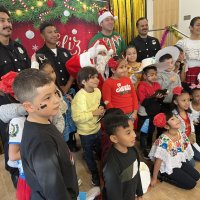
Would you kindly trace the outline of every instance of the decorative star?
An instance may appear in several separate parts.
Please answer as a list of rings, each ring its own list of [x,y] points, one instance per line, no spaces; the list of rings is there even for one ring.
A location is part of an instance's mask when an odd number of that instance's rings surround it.
[[[35,51],[37,51],[39,47],[35,44],[32,46],[32,49]]]

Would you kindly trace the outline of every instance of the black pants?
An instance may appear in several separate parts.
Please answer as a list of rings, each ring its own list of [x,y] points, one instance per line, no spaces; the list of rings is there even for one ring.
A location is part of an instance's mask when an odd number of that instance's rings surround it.
[[[140,133],[140,145],[143,150],[146,150],[147,148],[151,148],[152,144],[153,135],[155,128],[155,126],[153,124],[153,116],[142,116],[138,115],[138,130]],[[146,119],[149,119],[149,122],[148,133],[144,133],[140,130],[142,126]]]
[[[162,103],[161,106],[161,111],[159,112],[165,112],[163,113],[170,111],[171,109],[171,107],[169,103]],[[163,128],[157,128],[157,133],[156,138],[157,138],[163,133],[165,129]]]
[[[192,189],[196,186],[196,182],[199,180],[200,176],[199,172],[187,162],[185,163],[186,162],[182,163],[182,164],[181,168],[175,168],[173,169],[173,173],[169,175],[165,173],[163,173],[160,175],[167,177],[166,182],[170,183],[180,188],[187,189]]]
[[[194,125],[195,129],[196,139],[197,144],[200,145],[200,123],[196,124],[198,125]]]

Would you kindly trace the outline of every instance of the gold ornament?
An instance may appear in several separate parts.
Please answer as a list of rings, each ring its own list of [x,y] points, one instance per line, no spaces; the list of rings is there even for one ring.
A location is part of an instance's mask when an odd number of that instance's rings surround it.
[[[42,7],[43,6],[43,2],[41,1],[37,1],[36,5],[39,7]]]
[[[15,12],[17,16],[22,16],[22,11],[20,10],[16,10]]]

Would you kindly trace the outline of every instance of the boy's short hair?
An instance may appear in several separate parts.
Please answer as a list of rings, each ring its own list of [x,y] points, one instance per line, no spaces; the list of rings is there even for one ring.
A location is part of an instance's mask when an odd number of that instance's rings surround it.
[[[40,33],[44,33],[43,32],[46,27],[53,26],[55,27],[52,23],[48,22],[42,22],[44,23],[40,24],[39,31],[40,29]]]
[[[37,94],[37,88],[42,87],[46,85],[49,85],[52,81],[52,79],[44,72],[40,70],[31,68],[30,69],[26,69],[20,72],[17,77],[16,77],[12,86],[13,88],[14,93],[18,100],[22,103],[26,101],[33,102],[34,99]]]
[[[10,14],[8,10],[2,5],[0,5],[0,12],[6,13],[10,18]]]
[[[146,74],[150,71],[148,70],[155,70],[157,73],[157,69],[156,65],[150,65],[148,66],[142,69],[144,70],[142,70],[143,74],[147,75]]]
[[[159,58],[159,62],[164,62],[165,60],[172,59],[173,58],[171,54],[165,54]]]
[[[104,125],[105,131],[109,136],[111,135],[115,135],[117,130],[117,128],[121,127],[125,128],[129,127],[128,121],[131,120],[124,114],[118,114],[120,115],[113,114],[109,114],[108,116],[104,118]]]
[[[82,88],[84,88],[84,84],[83,86],[82,81],[88,81],[92,76],[97,75],[98,75],[98,71],[93,67],[83,67],[85,68],[81,68],[81,69],[78,73],[77,77],[77,81],[78,85]]]

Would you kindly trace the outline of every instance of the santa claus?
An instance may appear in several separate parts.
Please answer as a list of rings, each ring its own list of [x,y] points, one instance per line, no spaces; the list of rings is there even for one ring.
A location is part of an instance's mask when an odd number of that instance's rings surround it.
[[[69,74],[75,78],[76,78],[77,74],[81,68],[88,66],[95,67],[99,73],[99,79],[100,81],[99,86],[100,90],[105,79],[107,79],[109,75],[109,68],[107,67],[107,63],[108,61],[111,57],[113,53],[113,50],[108,48],[108,47],[105,42],[101,39],[97,41],[96,41],[91,48],[87,49],[89,50],[79,55],[75,55],[70,59],[66,62],[66,67]]]

